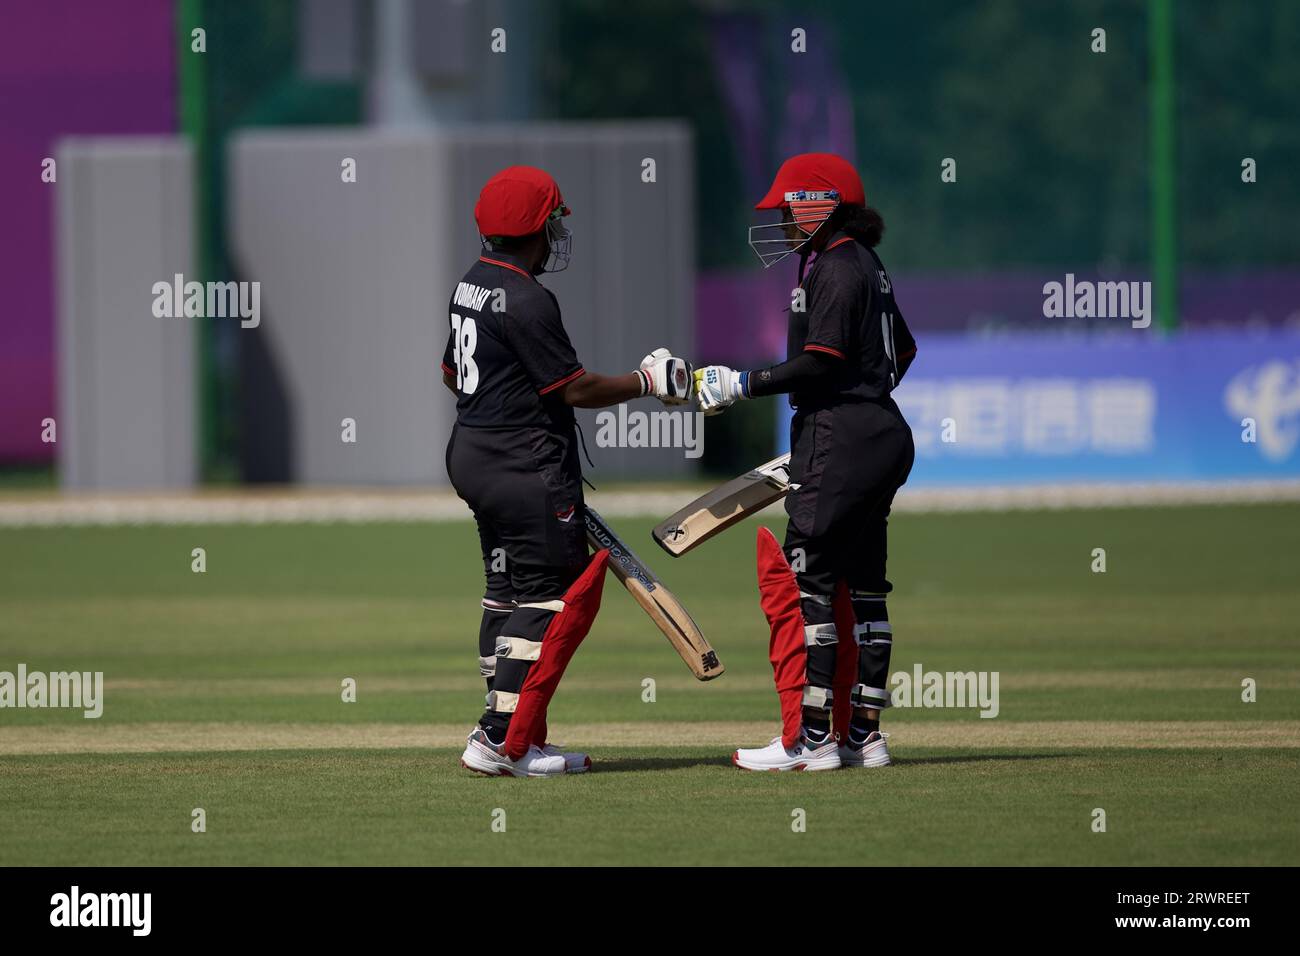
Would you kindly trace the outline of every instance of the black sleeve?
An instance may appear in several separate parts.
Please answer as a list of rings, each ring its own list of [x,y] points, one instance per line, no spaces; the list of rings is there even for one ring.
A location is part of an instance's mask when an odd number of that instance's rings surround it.
[[[506,319],[507,332],[512,349],[539,394],[546,395],[580,376],[584,371],[563,325],[558,304],[548,290],[540,290],[541,294],[529,297],[517,313],[513,308]]]
[[[808,350],[787,361],[772,367],[749,372],[746,384],[748,395],[755,397],[792,392],[813,388],[842,361],[825,352]]]
[[[896,311],[892,330],[893,336],[894,359],[896,368],[896,384],[902,380],[917,353],[917,345],[900,311]]]

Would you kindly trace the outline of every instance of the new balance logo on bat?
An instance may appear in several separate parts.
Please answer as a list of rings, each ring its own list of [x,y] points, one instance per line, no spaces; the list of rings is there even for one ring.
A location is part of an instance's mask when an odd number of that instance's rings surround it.
[[[788,455],[785,460],[773,465],[762,466],[748,473],[745,477],[752,480],[764,481],[777,488],[787,488],[791,490],[797,490],[801,484],[791,482]]]

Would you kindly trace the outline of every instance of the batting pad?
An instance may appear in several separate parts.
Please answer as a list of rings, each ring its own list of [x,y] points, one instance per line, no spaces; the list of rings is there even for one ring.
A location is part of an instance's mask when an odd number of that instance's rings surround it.
[[[563,609],[553,617],[543,636],[539,653],[520,692],[517,706],[508,730],[504,748],[507,756],[517,760],[527,752],[530,745],[539,742],[539,734],[544,738],[547,709],[569,662],[594,622],[600,607],[608,549],[601,549],[592,559],[588,566],[566,592],[563,598]]]
[[[783,743],[788,749],[796,743],[801,733],[803,690],[805,682],[806,656],[804,623],[797,580],[778,542],[768,528],[760,527],[757,534],[756,553],[760,603],[770,627],[769,655],[781,709]]]

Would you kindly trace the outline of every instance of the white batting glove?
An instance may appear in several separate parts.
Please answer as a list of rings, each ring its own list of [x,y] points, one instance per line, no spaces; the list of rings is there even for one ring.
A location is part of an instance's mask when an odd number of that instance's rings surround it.
[[[748,398],[745,387],[748,373],[737,371],[725,366],[715,365],[695,370],[694,374],[696,391],[700,408],[706,416],[717,414],[738,400]]]
[[[685,360],[672,355],[668,349],[660,347],[642,359],[638,373],[642,379],[642,395],[653,395],[667,405],[687,404],[691,398],[693,381],[691,364]]]

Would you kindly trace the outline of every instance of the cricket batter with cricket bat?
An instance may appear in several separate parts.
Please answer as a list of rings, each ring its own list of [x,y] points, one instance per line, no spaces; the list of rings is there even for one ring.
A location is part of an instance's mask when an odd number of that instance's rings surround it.
[[[766,268],[797,253],[800,271],[790,313],[787,362],[748,372],[714,365],[695,371],[700,408],[713,415],[739,400],[786,393],[794,409],[786,507],[789,519],[783,548],[765,527],[758,532],[758,569],[761,603],[770,625],[771,656],[782,713],[782,734],[765,747],[735,751],[733,763],[749,770],[812,770],[889,765],[890,757],[879,723],[881,710],[890,705],[888,678],[892,636],[885,600],[892,587],[886,576],[886,522],[895,493],[908,477],[915,456],[911,431],[890,394],[911,363],[917,348],[895,301],[891,281],[875,249],[885,228],[878,212],[867,206],[861,179],[849,163],[833,154],[809,153],[787,159],[756,209],[781,211],[781,221],[750,228],[750,243]]]
[[[456,288],[449,306],[449,336],[442,363],[444,383],[456,395],[457,417],[445,459],[452,485],[474,512],[486,577],[479,640],[480,671],[488,683],[487,707],[468,739],[461,763],[470,770],[494,776],[537,777],[584,771],[591,766],[586,754],[562,752],[546,742],[546,709],[571,657],[590,628],[599,606],[609,544],[591,557],[573,407],[600,408],[650,394],[671,405],[690,401],[692,385],[689,363],[657,348],[631,373],[609,376],[585,370],[563,325],[557,299],[536,277],[568,266],[571,235],[562,220],[570,213],[552,176],[535,167],[513,166],[496,173],[483,188],[474,212],[484,250]]]

